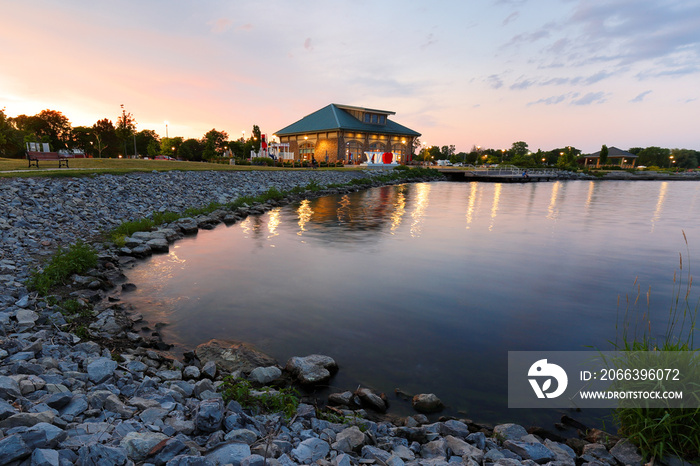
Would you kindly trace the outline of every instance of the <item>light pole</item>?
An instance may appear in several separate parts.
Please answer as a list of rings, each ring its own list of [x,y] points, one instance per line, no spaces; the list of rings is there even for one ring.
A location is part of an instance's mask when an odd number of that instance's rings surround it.
[[[674,163],[675,163],[674,157],[672,154],[669,158],[669,168],[671,168],[671,164]]]

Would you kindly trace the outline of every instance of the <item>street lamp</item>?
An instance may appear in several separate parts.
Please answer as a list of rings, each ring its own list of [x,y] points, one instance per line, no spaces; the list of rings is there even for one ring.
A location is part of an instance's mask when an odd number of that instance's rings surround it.
[[[669,158],[669,168],[671,168],[671,164],[674,163],[675,163],[674,157],[672,154]]]

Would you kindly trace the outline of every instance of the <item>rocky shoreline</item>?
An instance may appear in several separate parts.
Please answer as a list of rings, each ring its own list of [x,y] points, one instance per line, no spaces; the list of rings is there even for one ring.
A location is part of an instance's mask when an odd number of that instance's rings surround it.
[[[277,205],[310,197],[365,188],[344,187],[292,195],[283,200],[179,220],[152,232],[133,234],[122,247],[98,242],[98,267],[83,276],[77,276],[61,291],[92,315],[80,336],[61,308],[59,299],[41,299],[26,289],[25,282],[46,255],[79,239],[92,242],[124,221],[137,220],[157,211],[177,211],[214,202],[227,203],[241,196],[256,196],[274,187],[283,192],[313,182],[323,185],[347,183],[356,178],[372,177],[382,172],[307,171],[165,172],[117,176],[101,175],[79,178],[16,178],[0,180],[0,202],[5,207],[0,226],[0,465],[134,464],[201,465],[230,464],[248,466],[310,464],[345,466],[376,463],[397,466],[404,464],[437,465],[456,463],[475,465],[549,464],[554,465],[642,464],[636,448],[623,439],[581,426],[579,437],[567,439],[546,430],[510,424],[484,426],[467,419],[442,418],[432,423],[425,414],[440,408],[432,394],[417,395],[412,401],[418,414],[402,419],[385,419],[387,397],[364,389],[334,394],[329,401],[335,406],[324,414],[316,409],[313,398],[305,398],[288,421],[280,414],[255,414],[234,401],[225,403],[219,390],[225,377],[232,374],[247,379],[255,387],[312,386],[327,380],[337,368],[331,357],[316,355],[290,358],[283,367],[244,346],[213,342],[185,355],[183,362],[158,351],[167,347],[156,334],[145,338],[133,330],[140,317],[120,304],[120,293],[131,287],[123,273],[136,259],[168,250],[169,244],[184,235],[265,212]]]

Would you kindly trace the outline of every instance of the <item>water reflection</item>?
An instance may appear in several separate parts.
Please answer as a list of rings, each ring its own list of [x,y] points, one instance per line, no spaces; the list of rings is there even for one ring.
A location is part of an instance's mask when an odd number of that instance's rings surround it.
[[[658,199],[656,204],[656,208],[651,219],[651,232],[653,232],[656,224],[660,218],[663,208],[666,197],[666,193],[668,188],[668,182],[662,182],[659,190]]]
[[[188,349],[212,338],[247,340],[283,363],[289,356],[322,353],[332,355],[342,367],[332,384],[345,389],[362,384],[384,393],[399,387],[410,392],[437,393],[450,407],[450,414],[465,410],[470,417],[487,422],[518,421],[536,423],[530,414],[507,410],[504,398],[508,350],[580,350],[588,345],[602,347],[614,337],[617,297],[637,276],[643,290],[653,283],[655,291],[665,298],[677,260],[682,228],[688,233],[691,246],[697,248],[698,204],[689,201],[699,192],[692,183],[657,183],[575,182],[504,184],[455,183],[441,182],[386,187],[304,201],[182,240],[166,255],[152,257],[128,273],[138,290],[124,297],[150,322],[167,321],[163,337]],[[661,208],[680,199],[689,200],[685,209]],[[651,311],[658,312],[665,299],[651,299]],[[631,237],[638,244],[655,246],[630,250]],[[404,409],[398,402],[391,409]],[[587,216],[584,230],[581,215]]]

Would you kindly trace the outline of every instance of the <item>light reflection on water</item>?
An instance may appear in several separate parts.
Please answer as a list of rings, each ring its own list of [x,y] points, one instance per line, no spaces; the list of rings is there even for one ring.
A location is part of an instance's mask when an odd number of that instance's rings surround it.
[[[685,252],[681,231],[686,230],[692,251],[699,244],[696,182],[537,182],[509,185],[443,182],[384,187],[340,196],[330,196],[283,207],[228,227],[223,226],[177,242],[167,255],[154,256],[127,273],[139,289],[126,297],[150,323],[169,322],[163,330],[165,340],[189,349],[212,338],[247,341],[284,363],[291,356],[318,353],[332,355],[342,368],[332,382],[337,389],[354,389],[359,383],[388,394],[398,387],[411,393],[434,392],[449,405],[448,413],[463,412],[472,419],[489,422],[510,421],[551,425],[561,414],[506,409],[507,350],[580,350],[589,345],[605,348],[614,335],[618,296],[631,292],[635,277],[643,290],[652,285],[651,311],[666,315],[672,275],[678,264],[678,251]],[[400,412],[411,412],[406,403],[396,400],[391,407]]]

